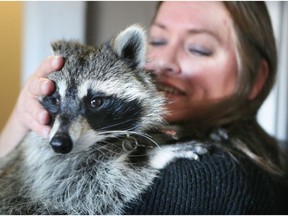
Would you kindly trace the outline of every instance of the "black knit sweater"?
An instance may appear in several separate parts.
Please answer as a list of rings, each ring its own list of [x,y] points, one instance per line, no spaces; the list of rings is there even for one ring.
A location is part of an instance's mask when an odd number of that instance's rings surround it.
[[[217,150],[213,153],[202,156],[201,160],[197,161],[185,159],[179,159],[163,169],[151,188],[144,193],[140,199],[130,204],[125,210],[125,214],[175,214],[179,215],[188,214],[288,214],[288,191],[286,187],[275,178],[274,179],[247,159],[236,162],[230,155],[221,150]]]

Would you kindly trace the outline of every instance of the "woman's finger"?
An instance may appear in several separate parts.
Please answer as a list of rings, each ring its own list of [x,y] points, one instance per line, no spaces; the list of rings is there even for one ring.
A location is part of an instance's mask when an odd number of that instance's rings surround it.
[[[64,61],[63,57],[59,56],[49,56],[51,57],[46,58],[37,69],[34,74],[39,77],[47,77],[51,72],[59,70],[63,67],[64,63]]]

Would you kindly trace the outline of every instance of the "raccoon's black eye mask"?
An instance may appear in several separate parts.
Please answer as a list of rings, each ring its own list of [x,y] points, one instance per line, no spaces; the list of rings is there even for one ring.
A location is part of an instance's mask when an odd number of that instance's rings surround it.
[[[60,108],[61,100],[60,96],[58,92],[54,92],[52,95],[43,97],[41,103],[42,105],[49,113],[53,115],[54,113],[54,115],[58,113]]]

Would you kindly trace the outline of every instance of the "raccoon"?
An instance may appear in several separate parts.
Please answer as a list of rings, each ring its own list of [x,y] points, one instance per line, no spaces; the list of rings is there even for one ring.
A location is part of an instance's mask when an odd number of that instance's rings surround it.
[[[161,169],[176,158],[198,159],[199,155],[206,154],[208,150],[204,145],[190,142],[171,145],[164,145],[168,135],[157,131],[166,123],[163,121],[165,98],[156,88],[151,73],[144,70],[146,47],[146,37],[144,29],[137,25],[132,25],[120,33],[114,38],[98,48],[81,44],[75,41],[58,41],[51,44],[55,54],[63,56],[65,60],[65,64],[61,71],[51,73],[48,78],[55,82],[56,88],[55,92],[40,99],[41,103],[51,114],[51,131],[49,139],[42,138],[33,132],[29,133],[16,150],[0,161],[0,214],[121,214],[127,204],[137,200],[141,194],[151,185]]]

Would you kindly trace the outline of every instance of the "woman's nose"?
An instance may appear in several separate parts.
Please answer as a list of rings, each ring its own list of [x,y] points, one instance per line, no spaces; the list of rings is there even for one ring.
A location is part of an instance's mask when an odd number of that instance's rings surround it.
[[[152,52],[152,60],[149,65],[149,62],[148,65],[148,69],[151,69],[157,73],[164,73],[179,74],[181,71],[180,63],[178,57],[178,53],[177,49],[175,49],[167,47],[166,49],[162,49],[160,53],[159,49],[156,54]]]

